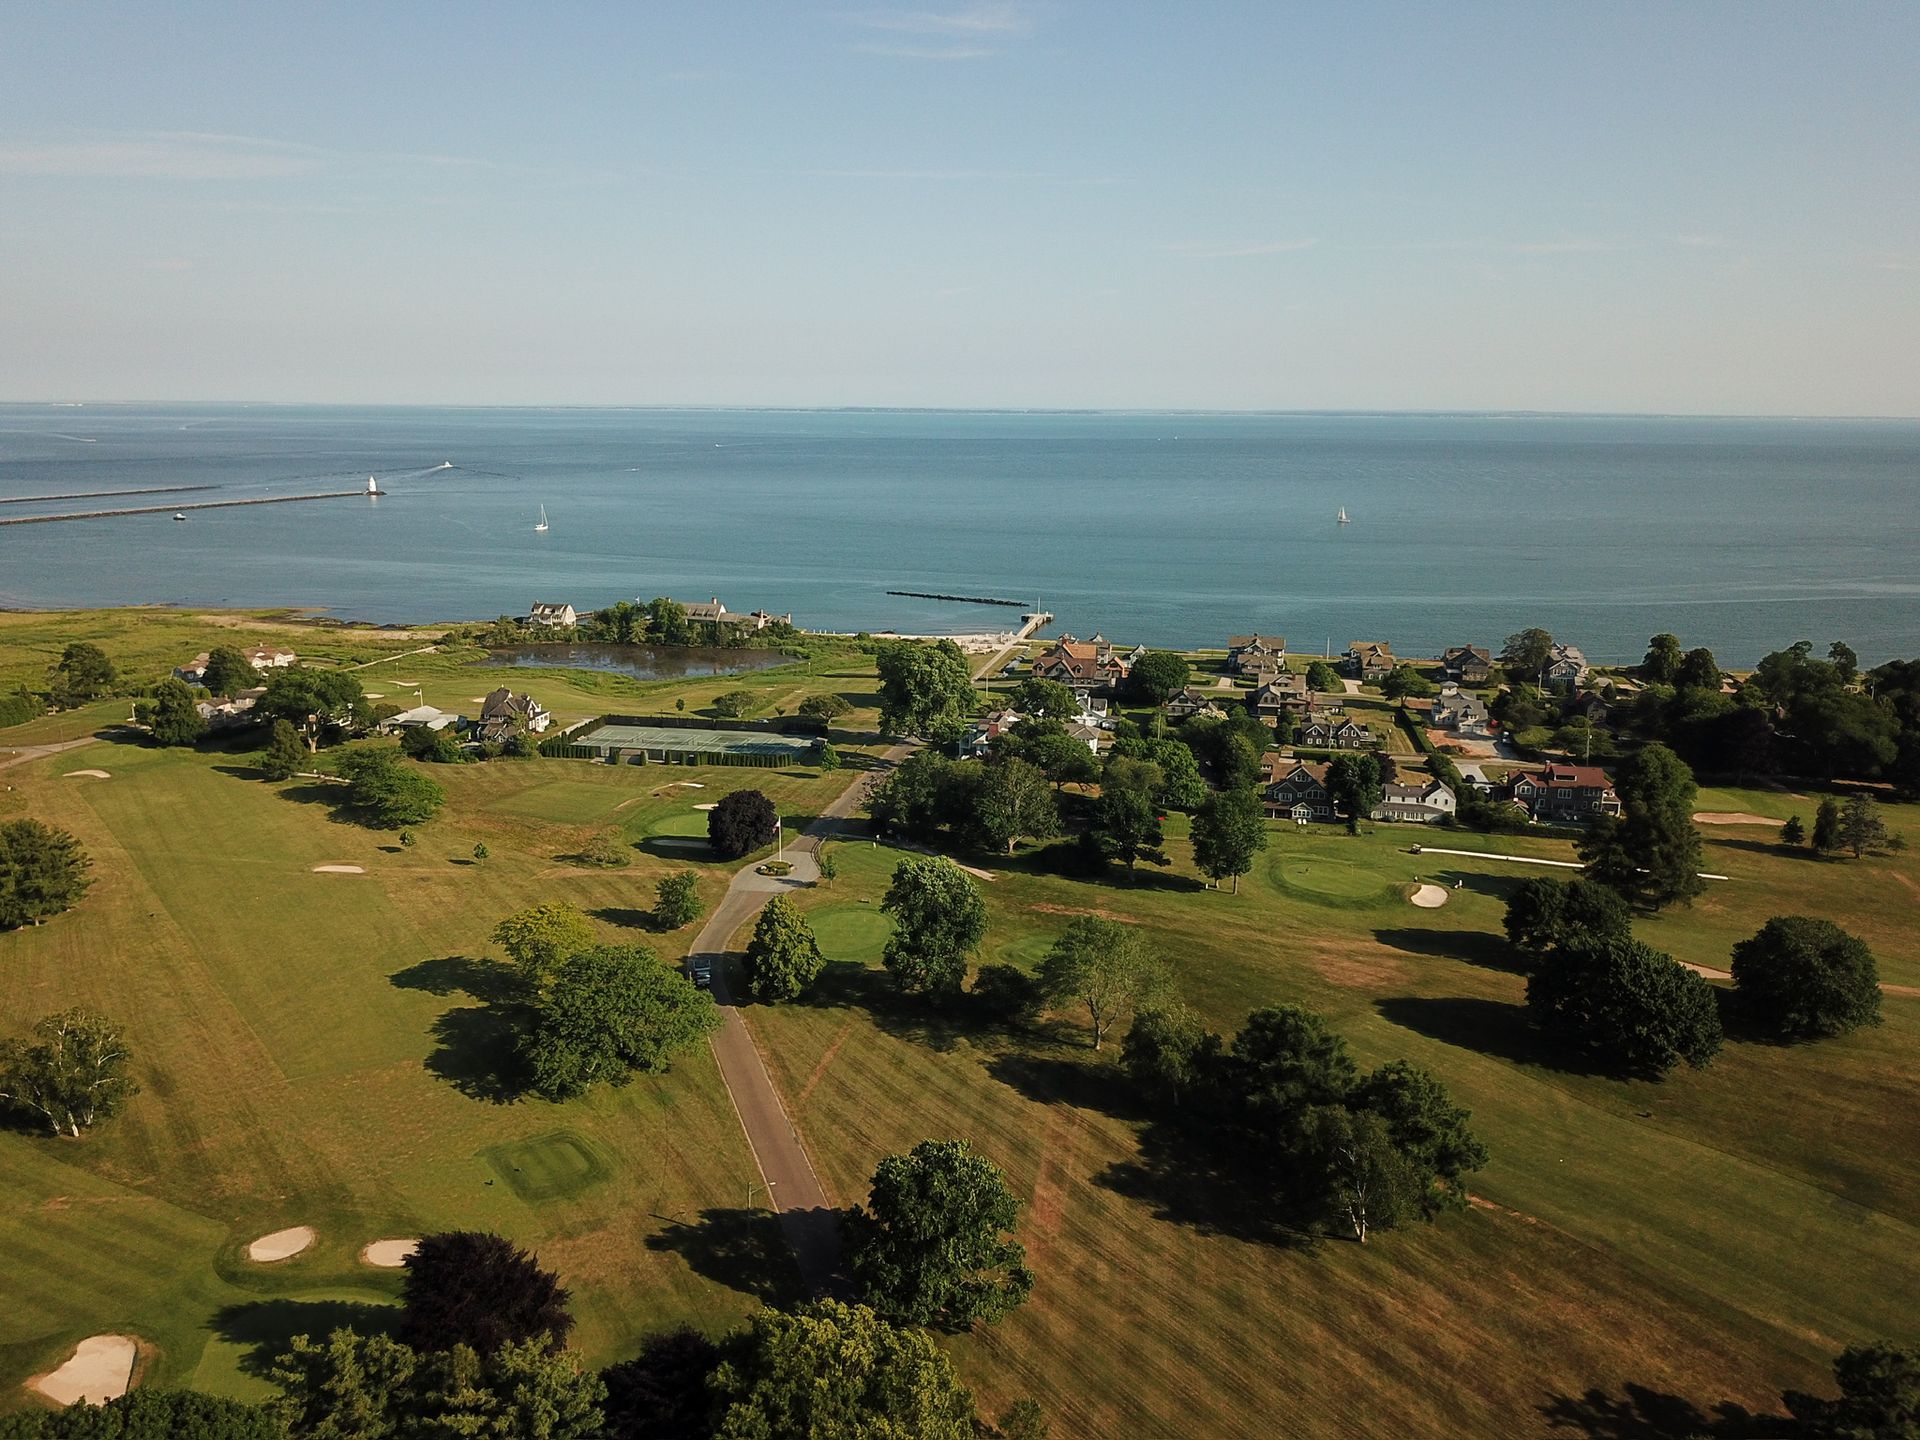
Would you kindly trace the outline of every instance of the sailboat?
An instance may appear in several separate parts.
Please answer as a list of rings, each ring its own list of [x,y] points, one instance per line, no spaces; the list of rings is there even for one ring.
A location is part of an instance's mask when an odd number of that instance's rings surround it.
[[[1350,523],[1349,517],[1344,507],[1341,507],[1338,512],[1337,523],[1343,525]]]
[[[534,528],[536,533],[545,533],[550,529],[544,509],[544,504],[540,508],[540,518],[538,523]]]

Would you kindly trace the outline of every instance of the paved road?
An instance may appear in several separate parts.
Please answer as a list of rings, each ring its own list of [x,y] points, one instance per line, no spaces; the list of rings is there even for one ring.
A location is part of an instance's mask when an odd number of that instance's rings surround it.
[[[701,956],[713,962],[713,996],[720,1006],[724,1023],[710,1044],[767,1188],[769,1207],[776,1210],[805,1285],[814,1293],[830,1293],[843,1288],[838,1220],[798,1132],[787,1115],[754,1041],[744,1013],[736,1006],[728,988],[725,965],[734,937],[775,894],[811,885],[818,879],[817,856],[820,842],[856,811],[882,771],[863,772],[799,837],[788,840],[784,855],[794,866],[792,876],[782,879],[760,876],[749,866],[737,873],[724,898],[695,941],[690,957]],[[899,744],[883,755],[886,767],[895,763],[912,747]]]
[[[10,758],[0,759],[0,769],[4,769],[30,761],[66,752],[93,743],[100,736],[89,736],[70,741],[36,746],[11,747],[4,751]]]

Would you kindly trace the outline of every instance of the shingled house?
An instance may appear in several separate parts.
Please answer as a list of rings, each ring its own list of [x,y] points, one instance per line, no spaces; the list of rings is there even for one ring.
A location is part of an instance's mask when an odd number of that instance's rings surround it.
[[[1468,645],[1451,647],[1441,655],[1440,667],[1445,679],[1460,684],[1476,686],[1485,684],[1492,678],[1492,658],[1489,649]]]
[[[537,602],[531,607],[528,619],[528,625],[550,628],[573,628],[577,623],[577,612],[571,604]]]
[[[1333,799],[1326,786],[1327,767],[1269,755],[1267,779],[1262,788],[1263,803],[1269,818],[1289,819],[1301,824],[1312,822],[1333,822],[1337,817]]]
[[[1388,822],[1432,824],[1456,813],[1456,796],[1446,784],[1430,777],[1416,777],[1416,783],[1387,782],[1382,788],[1382,800],[1371,812],[1371,819]]]
[[[1252,692],[1249,703],[1255,714],[1261,718],[1271,721],[1287,710],[1301,715],[1312,708],[1315,696],[1303,675],[1288,670],[1273,675]]]
[[[1554,823],[1584,823],[1597,814],[1620,815],[1622,806],[1608,776],[1600,768],[1551,762],[1538,772],[1517,772],[1509,778],[1505,796],[1525,810],[1534,821]]]
[[[538,734],[546,729],[551,722],[550,713],[528,694],[513,694],[507,687],[499,687],[484,697],[474,734],[480,741],[502,741],[522,732]]]
[[[1224,716],[1224,712],[1218,702],[1219,696],[1226,692],[1189,686],[1175,693],[1161,707],[1163,713],[1169,720],[1181,720],[1195,716]]]
[[[1036,677],[1061,683],[1083,696],[1094,692],[1117,689],[1129,672],[1128,661],[1116,653],[1110,643],[1098,635],[1087,641],[1079,641],[1069,635],[1056,641],[1035,657],[1031,670]]]
[[[1255,674],[1277,670],[1285,664],[1285,637],[1263,636],[1257,634],[1228,637],[1227,667],[1231,672],[1242,675]]]
[[[1391,673],[1398,663],[1388,642],[1354,641],[1342,657],[1342,665],[1348,675],[1363,681],[1378,681]]]

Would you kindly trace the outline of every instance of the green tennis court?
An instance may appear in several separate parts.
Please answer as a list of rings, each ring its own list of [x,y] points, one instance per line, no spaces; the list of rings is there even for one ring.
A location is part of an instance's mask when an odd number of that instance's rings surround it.
[[[810,738],[731,730],[687,729],[607,723],[572,738],[572,746],[599,753],[602,758],[617,758],[643,752],[649,760],[670,763],[713,763],[736,757],[752,763],[796,763],[808,757],[815,743]]]

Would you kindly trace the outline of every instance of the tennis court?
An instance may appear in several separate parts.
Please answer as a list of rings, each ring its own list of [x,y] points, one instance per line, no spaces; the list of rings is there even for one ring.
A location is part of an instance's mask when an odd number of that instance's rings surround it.
[[[657,727],[608,722],[570,738],[569,753],[578,757],[628,762],[643,754],[652,763],[778,766],[804,762],[816,744],[811,738],[749,731]]]

